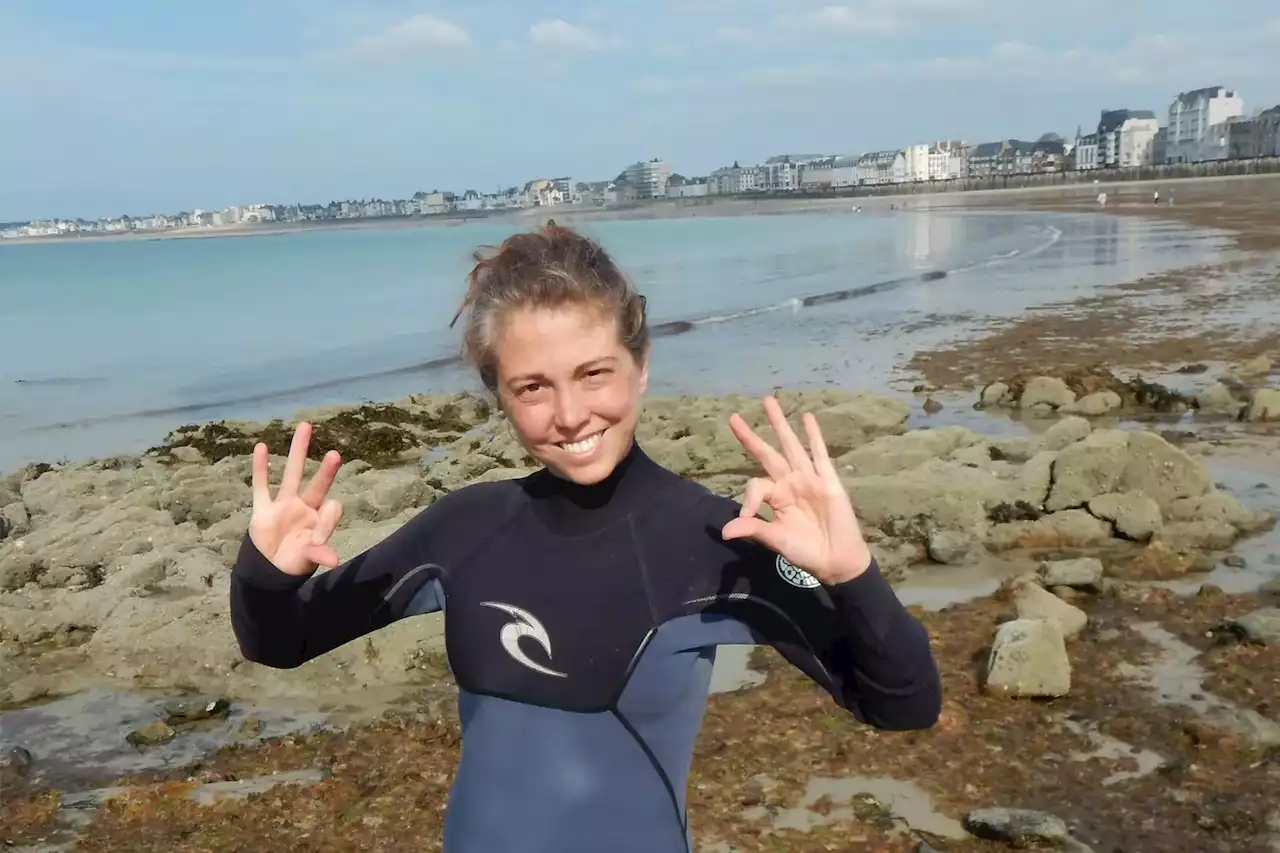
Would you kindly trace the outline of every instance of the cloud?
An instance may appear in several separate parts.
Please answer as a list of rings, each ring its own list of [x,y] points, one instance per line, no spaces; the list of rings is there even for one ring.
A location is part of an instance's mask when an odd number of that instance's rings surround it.
[[[777,16],[775,23],[780,30],[841,35],[887,35],[899,33],[949,17],[976,14],[984,9],[987,0],[860,0],[862,2],[823,6],[803,13],[788,12]]]
[[[368,59],[382,59],[423,53],[433,49],[465,47],[471,45],[471,37],[464,28],[450,21],[424,13],[417,14],[393,24],[380,32],[360,38],[350,47],[349,54]]]
[[[595,52],[602,50],[605,42],[600,36],[588,29],[572,24],[560,19],[538,21],[529,27],[529,41],[539,47],[564,51]]]

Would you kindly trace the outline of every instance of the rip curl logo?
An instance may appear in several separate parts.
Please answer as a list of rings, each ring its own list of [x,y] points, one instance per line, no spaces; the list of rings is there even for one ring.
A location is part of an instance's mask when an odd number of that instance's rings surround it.
[[[821,584],[815,577],[797,567],[779,554],[776,558],[776,567],[779,575],[786,581],[792,585],[800,588],[809,589],[817,588]]]
[[[550,676],[565,678],[567,674],[549,668],[529,658],[518,642],[523,637],[528,637],[541,647],[549,662],[552,658],[550,638],[545,628],[536,617],[527,611],[513,605],[492,601],[483,601],[482,605],[502,611],[513,617],[513,621],[504,624],[500,630],[499,639],[505,651],[518,663],[536,672]]]

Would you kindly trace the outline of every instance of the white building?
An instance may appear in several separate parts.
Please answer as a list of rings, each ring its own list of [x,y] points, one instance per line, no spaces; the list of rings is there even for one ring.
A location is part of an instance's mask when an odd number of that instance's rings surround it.
[[[860,185],[881,185],[903,183],[906,178],[906,158],[903,150],[891,150],[868,153],[859,158],[857,166],[857,180]]]
[[[960,141],[940,141],[930,146],[928,152],[928,172],[927,176],[929,180],[949,180],[961,178],[967,176],[968,146]]]
[[[1214,153],[1218,146],[1211,137],[1211,129],[1228,121],[1245,115],[1243,99],[1234,91],[1221,86],[1214,86],[1178,94],[1169,108],[1168,121],[1168,133],[1165,156],[1166,162],[1173,163],[1199,162],[1205,153]],[[1204,150],[1207,142],[1209,151]]]
[[[709,193],[719,195],[731,195],[749,192],[756,190],[758,183],[758,173],[755,167],[740,167],[736,162],[730,167],[725,167],[715,170],[709,177]]]
[[[904,164],[903,173],[903,179],[907,182],[926,182],[929,178],[929,146],[925,144],[913,144],[903,149]]]
[[[855,156],[842,156],[834,159],[832,169],[832,186],[837,189],[858,186],[858,170],[857,166],[859,158]]]
[[[654,159],[646,162],[638,162],[626,168],[626,182],[632,189],[637,199],[647,199],[662,198],[666,196],[667,182],[671,174],[670,167],[663,161]]]
[[[1123,109],[1102,111],[1097,130],[1097,167],[1126,168],[1152,164],[1156,137],[1160,130],[1159,122],[1152,111]]]
[[[1082,136],[1078,135],[1074,149],[1075,169],[1086,171],[1096,170],[1100,167],[1099,156],[1099,141],[1097,133]]]

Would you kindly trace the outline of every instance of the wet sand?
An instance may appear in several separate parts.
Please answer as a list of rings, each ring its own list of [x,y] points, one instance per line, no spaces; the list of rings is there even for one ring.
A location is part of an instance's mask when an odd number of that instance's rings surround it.
[[[1272,299],[1280,280],[1280,176],[1242,180],[1198,181],[1164,187],[1163,200],[1172,192],[1173,204],[1152,205],[1152,186],[1108,187],[1107,215],[1158,217],[1196,228],[1217,230],[1228,236],[1235,248],[1223,262],[1160,274],[1119,284],[1077,299],[1044,305],[1019,317],[994,321],[978,333],[917,353],[904,364],[904,374],[940,389],[971,390],[996,379],[1017,375],[1059,375],[1065,370],[1099,365],[1131,372],[1162,373],[1195,363],[1229,364],[1280,351],[1280,315]],[[1099,212],[1092,188],[1078,187],[1055,196],[1047,194],[1000,200],[974,200],[975,205],[995,204],[1020,210],[1043,210],[1090,214]]]

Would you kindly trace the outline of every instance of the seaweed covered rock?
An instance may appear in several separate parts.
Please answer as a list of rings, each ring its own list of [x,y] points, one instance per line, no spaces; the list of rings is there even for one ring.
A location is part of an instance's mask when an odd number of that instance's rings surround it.
[[[1176,391],[1158,383],[1150,382],[1139,376],[1128,380],[1118,377],[1105,367],[1095,366],[1070,371],[1058,376],[1036,376],[1016,375],[991,382],[983,388],[975,405],[977,409],[1003,407],[1088,416],[1099,416],[1119,412],[1181,413],[1198,407],[1195,397]]]
[[[298,420],[312,420],[313,434],[308,456],[318,461],[330,450],[338,450],[346,460],[361,460],[379,469],[406,463],[420,448],[448,442],[489,419],[492,410],[487,401],[466,393],[444,398],[417,395],[395,403],[372,403],[302,414],[290,422],[277,419],[265,424],[230,421],[186,425],[171,432],[162,444],[149,450],[147,454],[181,462],[203,461],[213,463],[229,457],[250,455],[256,443],[265,442],[273,454],[286,455]]]

